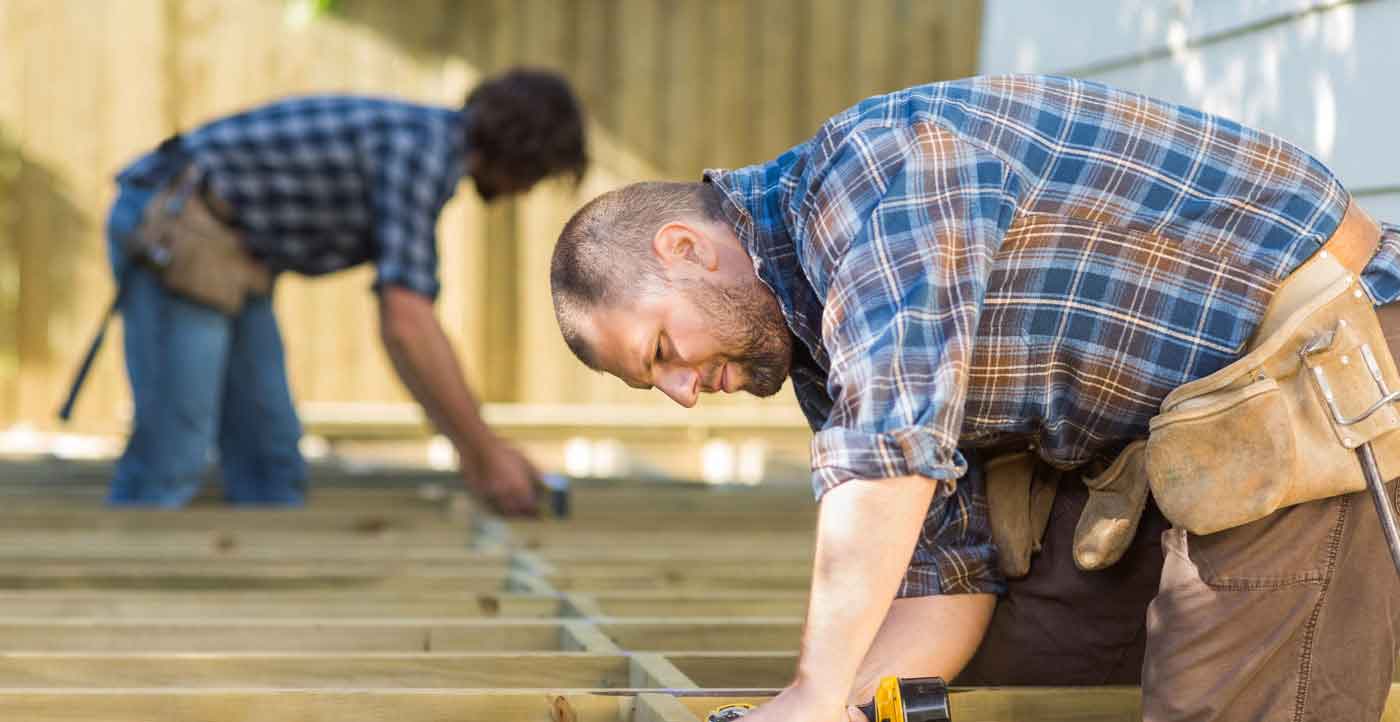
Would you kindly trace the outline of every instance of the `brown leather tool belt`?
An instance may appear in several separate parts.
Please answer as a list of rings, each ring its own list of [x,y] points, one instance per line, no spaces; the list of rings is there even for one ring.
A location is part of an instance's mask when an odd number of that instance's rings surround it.
[[[1375,310],[1358,277],[1378,247],[1381,228],[1353,202],[1327,243],[1281,283],[1242,358],[1211,375],[1181,386],[1166,397],[1158,415],[1151,420],[1148,439],[1131,442],[1113,463],[1083,480],[1091,491],[1075,531],[1074,558],[1081,570],[1101,569],[1117,562],[1132,541],[1150,488],[1160,509],[1172,523],[1200,535],[1252,522],[1286,506],[1365,489],[1365,480],[1353,448],[1370,441],[1386,479],[1400,475],[1400,414],[1385,400],[1400,383],[1388,338],[1400,340],[1400,304]],[[1025,574],[1045,528],[1055,485],[1044,483],[1033,455],[1022,450],[1005,458],[994,453],[985,470],[993,537],[999,551],[1002,571],[1011,578]]]
[[[1386,479],[1400,475],[1400,419],[1389,395],[1400,388],[1400,377],[1377,312],[1358,277],[1380,243],[1380,227],[1353,202],[1330,240],[1280,285],[1244,356],[1219,371],[1182,386],[1167,396],[1158,415],[1151,420],[1144,469],[1157,504],[1169,520],[1193,533],[1206,534],[1253,522],[1283,507],[1362,490],[1367,487],[1354,448],[1370,441]],[[1396,311],[1382,309],[1387,322],[1396,327]]]
[[[147,206],[140,225],[127,241],[127,252],[155,272],[165,287],[173,293],[231,316],[238,314],[250,295],[265,295],[270,292],[271,275],[266,267],[248,254],[239,233],[231,223],[232,209],[209,191],[200,172],[192,164],[157,191]]]

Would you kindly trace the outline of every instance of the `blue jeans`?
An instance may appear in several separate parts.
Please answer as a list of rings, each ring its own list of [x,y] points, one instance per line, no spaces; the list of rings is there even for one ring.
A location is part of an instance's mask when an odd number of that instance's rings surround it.
[[[235,504],[301,505],[305,497],[305,463],[297,447],[301,432],[286,376],[283,346],[270,298],[251,298],[241,313],[233,318],[170,294],[149,270],[139,266],[130,269],[119,307],[123,322],[126,364],[135,403],[131,435],[111,483],[108,504],[181,507],[197,494],[216,441],[226,500]],[[124,240],[137,226],[154,189],[123,183],[108,222],[109,253],[114,272],[119,279],[130,263],[123,250]]]

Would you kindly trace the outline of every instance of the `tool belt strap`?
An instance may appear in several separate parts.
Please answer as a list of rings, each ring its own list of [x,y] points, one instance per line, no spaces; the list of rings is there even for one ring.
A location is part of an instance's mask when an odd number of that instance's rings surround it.
[[[1290,274],[1277,290],[1249,346],[1253,348],[1279,328],[1294,311],[1301,307],[1336,279],[1335,269],[1328,261],[1334,261],[1351,274],[1359,276],[1379,247],[1381,231],[1379,224],[1366,213],[1356,202],[1351,201],[1341,222],[1323,247]]]

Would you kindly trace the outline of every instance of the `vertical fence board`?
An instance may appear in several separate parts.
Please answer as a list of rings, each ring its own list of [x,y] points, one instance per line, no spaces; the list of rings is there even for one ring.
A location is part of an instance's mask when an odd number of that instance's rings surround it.
[[[710,166],[736,167],[761,160],[751,151],[754,147],[754,99],[749,93],[749,68],[746,60],[750,31],[747,9],[743,0],[717,0],[707,5],[708,17],[706,31],[711,60],[709,88],[707,134],[711,156],[705,163]]]
[[[807,93],[810,113],[815,125],[850,104],[859,97],[851,80],[849,49],[852,44],[848,6],[841,0],[812,0],[807,14],[811,34],[806,40],[810,55]]]

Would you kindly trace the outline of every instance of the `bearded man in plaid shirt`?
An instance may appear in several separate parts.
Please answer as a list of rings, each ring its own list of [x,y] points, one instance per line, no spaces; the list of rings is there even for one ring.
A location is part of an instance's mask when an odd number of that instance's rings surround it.
[[[1187,534],[1139,496],[1137,529],[1110,558],[1076,538],[1076,521],[1093,497],[1080,482],[1106,469],[1131,441],[1143,438],[1168,393],[1241,357],[1284,279],[1363,213],[1325,166],[1281,139],[1199,111],[1079,80],[1012,75],[939,83],[868,99],[826,122],[813,138],[765,164],[706,173],[702,183],[640,183],[598,197],[578,212],[561,233],[552,264],[553,296],[564,338],[583,362],[639,388],[656,388],[687,408],[704,392],[775,394],[789,377],[811,426],[813,483],[820,504],[813,586],[796,681],[746,720],[844,720],[844,705],[868,701],[879,677],[939,675],[967,684],[1143,684],[1146,719],[1377,719],[1386,701],[1400,624],[1400,592],[1375,517],[1354,494],[1301,503],[1217,534]],[[1034,478],[1056,477],[1059,490],[1032,538],[1034,556],[1013,580],[1001,571],[987,501],[989,470],[1010,450],[1023,455]],[[1370,224],[1374,238],[1359,285],[1377,308],[1400,296],[1400,228]]]
[[[526,457],[486,427],[450,343],[432,309],[439,290],[436,226],[440,211],[467,176],[484,202],[525,191],[551,175],[581,176],[587,166],[582,109],[566,81],[554,73],[518,69],[484,80],[458,107],[437,107],[378,97],[327,95],[288,98],[218,119],[171,138],[121,171],[108,229],[111,263],[119,282],[126,357],[135,410],[130,440],[116,467],[108,502],[119,505],[184,506],[198,491],[211,449],[218,448],[226,499],[237,504],[297,505],[305,499],[305,465],[297,447],[301,429],[288,386],[281,338],[269,293],[255,293],[232,315],[174,293],[133,248],[132,239],[151,226],[153,199],[186,182],[221,210],[218,221],[236,236],[247,264],[274,278],[282,272],[322,275],[365,263],[374,264],[380,336],[399,376],[438,430],[455,445],[465,482],[505,512],[522,513],[534,509],[536,472]]]

